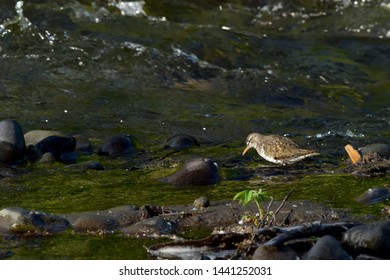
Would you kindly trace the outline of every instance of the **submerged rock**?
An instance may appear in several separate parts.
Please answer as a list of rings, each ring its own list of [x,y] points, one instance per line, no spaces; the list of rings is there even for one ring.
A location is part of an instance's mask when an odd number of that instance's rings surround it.
[[[199,142],[192,136],[184,134],[178,134],[168,138],[164,143],[163,148],[167,150],[167,149],[171,149],[180,150],[188,148],[195,146],[200,146]]]
[[[74,137],[54,136],[50,136],[45,138],[36,144],[36,145],[42,153],[51,153],[54,157],[56,161],[59,161],[68,163],[68,160],[64,157],[60,158],[64,154],[71,153],[75,151],[76,144],[76,140]]]
[[[390,222],[378,222],[369,224],[357,226],[349,229],[343,234],[342,241],[345,245],[352,249],[356,254],[366,254],[384,258],[390,258]]]
[[[152,218],[147,219],[140,222],[127,227],[122,228],[120,231],[125,234],[129,235],[138,236],[158,236],[172,234],[176,233],[177,226],[176,222],[172,221],[168,219],[156,216]]]
[[[302,259],[309,260],[352,260],[352,258],[343,248],[340,243],[337,239],[330,235],[325,235],[319,239],[309,251],[304,255]]]
[[[16,164],[24,160],[25,158],[26,147],[23,132],[21,127],[19,123],[13,120],[4,120],[0,122],[0,162],[8,164]]]
[[[1,210],[0,213],[0,232],[10,233],[17,234],[35,234],[56,233],[64,231],[70,226],[69,222],[65,219],[59,216],[43,212],[37,211],[31,211],[23,208],[15,207],[9,207]]]
[[[363,194],[357,198],[357,201],[363,203],[368,204],[372,204],[384,201],[388,198],[390,197],[390,190],[387,188],[370,188]]]
[[[104,144],[99,147],[97,153],[98,155],[107,156],[121,156],[134,154],[136,150],[133,141],[129,135],[115,135],[105,140]]]
[[[179,186],[186,185],[211,185],[217,183],[220,179],[219,171],[217,164],[210,159],[206,158],[195,158],[186,162],[182,168],[172,175],[168,177],[161,179],[162,182]]]

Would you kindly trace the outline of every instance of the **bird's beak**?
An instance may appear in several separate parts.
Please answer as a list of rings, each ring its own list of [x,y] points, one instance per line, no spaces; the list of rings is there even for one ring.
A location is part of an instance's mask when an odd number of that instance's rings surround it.
[[[245,155],[247,151],[251,148],[250,146],[246,146],[246,147],[242,153],[242,155]]]

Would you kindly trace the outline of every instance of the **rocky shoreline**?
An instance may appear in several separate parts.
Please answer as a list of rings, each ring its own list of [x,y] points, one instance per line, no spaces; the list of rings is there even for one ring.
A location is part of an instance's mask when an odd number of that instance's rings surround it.
[[[54,214],[17,207],[7,207],[0,210],[0,235],[5,236],[28,237],[53,235],[69,231],[75,234],[99,234],[104,235],[115,234],[143,238],[156,238],[164,236],[176,240],[171,243],[155,245],[148,248],[149,255],[156,258],[253,259],[365,259],[390,258],[390,235],[390,223],[386,221],[388,214],[384,215],[383,222],[372,223],[368,218],[358,217],[344,210],[338,210],[308,201],[299,201],[275,202],[275,207],[282,206],[272,226],[259,228],[242,220],[246,213],[256,213],[256,206],[253,202],[245,207],[234,201],[209,201],[204,196],[195,201],[193,205],[175,206],[145,205],[139,207],[135,205],[124,205],[102,211],[67,214]],[[9,177],[16,173],[19,166],[29,162],[39,163],[62,162],[66,168],[78,170],[104,170],[103,165],[97,161],[77,163],[78,154],[90,154],[94,152],[89,139],[81,135],[68,136],[56,131],[35,130],[24,134],[20,125],[15,120],[5,120],[0,122],[0,168],[2,177]],[[221,180],[219,168],[212,159],[196,157],[188,160],[176,173],[160,179],[163,183],[177,186],[190,185],[212,185]],[[390,169],[388,150],[383,154],[371,149],[369,162],[365,161],[348,167],[345,171],[358,176],[368,177],[386,174]],[[108,138],[97,150],[97,155],[113,157],[133,155],[144,151],[137,149],[131,136],[127,135],[115,135]],[[169,155],[199,145],[198,141],[190,135],[177,135],[167,139],[163,146]],[[375,203],[386,200],[390,195],[389,188],[370,189],[358,199],[362,203]],[[199,229],[211,231],[210,237],[199,240],[179,240],[186,232]],[[13,254],[9,251],[0,250],[0,258],[7,258]],[[275,238],[283,240],[275,242]]]

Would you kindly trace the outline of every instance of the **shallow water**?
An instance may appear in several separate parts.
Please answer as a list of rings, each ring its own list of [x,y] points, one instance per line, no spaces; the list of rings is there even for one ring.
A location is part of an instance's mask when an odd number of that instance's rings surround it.
[[[334,2],[306,1],[150,1],[61,1],[31,0],[22,2],[4,1],[0,4],[0,119],[15,118],[26,132],[33,129],[59,130],[69,134],[84,134],[92,140],[95,148],[108,136],[119,133],[132,134],[143,152],[132,158],[113,160],[92,156],[80,157],[80,161],[99,160],[108,168],[104,171],[74,172],[59,165],[47,166],[29,165],[23,168],[24,174],[0,180],[0,207],[17,206],[56,213],[67,213],[105,209],[125,204],[191,204],[198,196],[206,196],[213,200],[231,199],[241,189],[263,187],[276,199],[281,199],[293,186],[297,187],[293,199],[308,199],[362,213],[378,214],[380,206],[362,206],[353,199],[370,187],[384,187],[389,177],[361,180],[345,174],[333,174],[347,165],[344,145],[350,143],[356,147],[375,142],[389,143],[390,133],[389,65],[390,57],[390,6],[384,1],[338,1]],[[321,157],[307,163],[314,171],[295,176],[278,176],[265,179],[255,171],[264,164],[252,150],[247,157],[240,157],[247,134],[253,131],[288,135],[303,146],[321,150]],[[183,160],[199,155],[213,158],[220,166],[225,180],[211,187],[193,188],[178,188],[160,183],[158,179],[172,173]],[[48,254],[30,254],[29,245],[18,245],[12,258],[114,258],[112,254],[105,255],[94,247],[85,246],[80,255],[64,252],[79,247],[80,240],[97,245],[96,237],[78,237],[73,239],[66,235],[34,244]],[[175,133],[191,134],[199,140],[201,147],[173,155],[164,161],[158,160],[166,154],[161,147],[164,140]],[[126,241],[118,237],[103,237],[114,253]],[[120,258],[140,258],[140,249],[117,253]],[[52,254],[53,243],[59,245],[64,254]],[[133,241],[136,247],[141,249],[143,241]],[[1,247],[10,248],[6,243],[0,243]]]

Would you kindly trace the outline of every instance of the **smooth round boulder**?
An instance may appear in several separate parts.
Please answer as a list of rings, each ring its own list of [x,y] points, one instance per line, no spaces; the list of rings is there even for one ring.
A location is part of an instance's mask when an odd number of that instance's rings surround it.
[[[193,203],[194,207],[198,209],[202,209],[206,208],[210,206],[210,202],[208,198],[204,197],[200,197],[196,199]]]
[[[275,247],[271,247],[260,245],[255,251],[252,257],[253,260],[299,260],[298,256],[294,250],[284,245]]]
[[[200,146],[198,141],[192,136],[184,134],[178,134],[168,138],[164,143],[163,148],[166,150],[172,149],[176,150],[180,150],[188,148],[195,146]]]
[[[135,146],[133,141],[130,135],[115,135],[105,140],[104,144],[99,147],[97,153],[98,155],[105,156],[113,156],[111,157],[119,156],[132,155],[135,151]]]
[[[76,144],[76,140],[74,137],[56,136],[50,136],[45,138],[36,144],[36,145],[42,153],[51,153],[54,157],[56,161],[61,161],[61,157],[62,155],[67,153],[71,153],[75,151]]]
[[[120,231],[125,234],[133,236],[158,236],[170,234],[175,234],[177,229],[177,223],[173,221],[160,217],[156,216],[149,219],[144,220],[140,222],[127,227],[122,228]]]
[[[62,132],[58,131],[48,130],[31,130],[24,134],[26,145],[34,145],[41,141],[42,140],[50,136],[65,136]]]
[[[353,227],[344,232],[342,239],[342,243],[346,246],[353,250],[356,255],[362,254],[366,254],[383,258],[390,258],[390,222],[377,222],[373,223],[367,224]]]
[[[4,120],[0,122],[0,162],[8,164],[16,164],[21,162],[25,160],[25,155],[26,147],[23,132],[21,127],[19,123],[13,120]]]
[[[109,232],[114,230],[118,225],[118,223],[112,218],[104,215],[92,214],[84,214],[79,217],[74,221],[72,225],[75,230],[75,231],[80,232],[86,233],[87,232]]]
[[[217,164],[210,159],[206,158],[195,158],[186,162],[182,168],[172,175],[165,178],[161,179],[161,182],[179,186],[190,185],[211,185],[217,183],[220,179],[219,171]]]
[[[363,156],[367,156],[370,154],[374,153],[381,157],[389,157],[390,155],[390,148],[387,144],[381,143],[376,143],[364,147],[360,149],[359,150]]]
[[[304,255],[302,259],[307,260],[352,260],[352,258],[343,248],[338,240],[332,236],[326,235],[319,239],[309,251]]]

